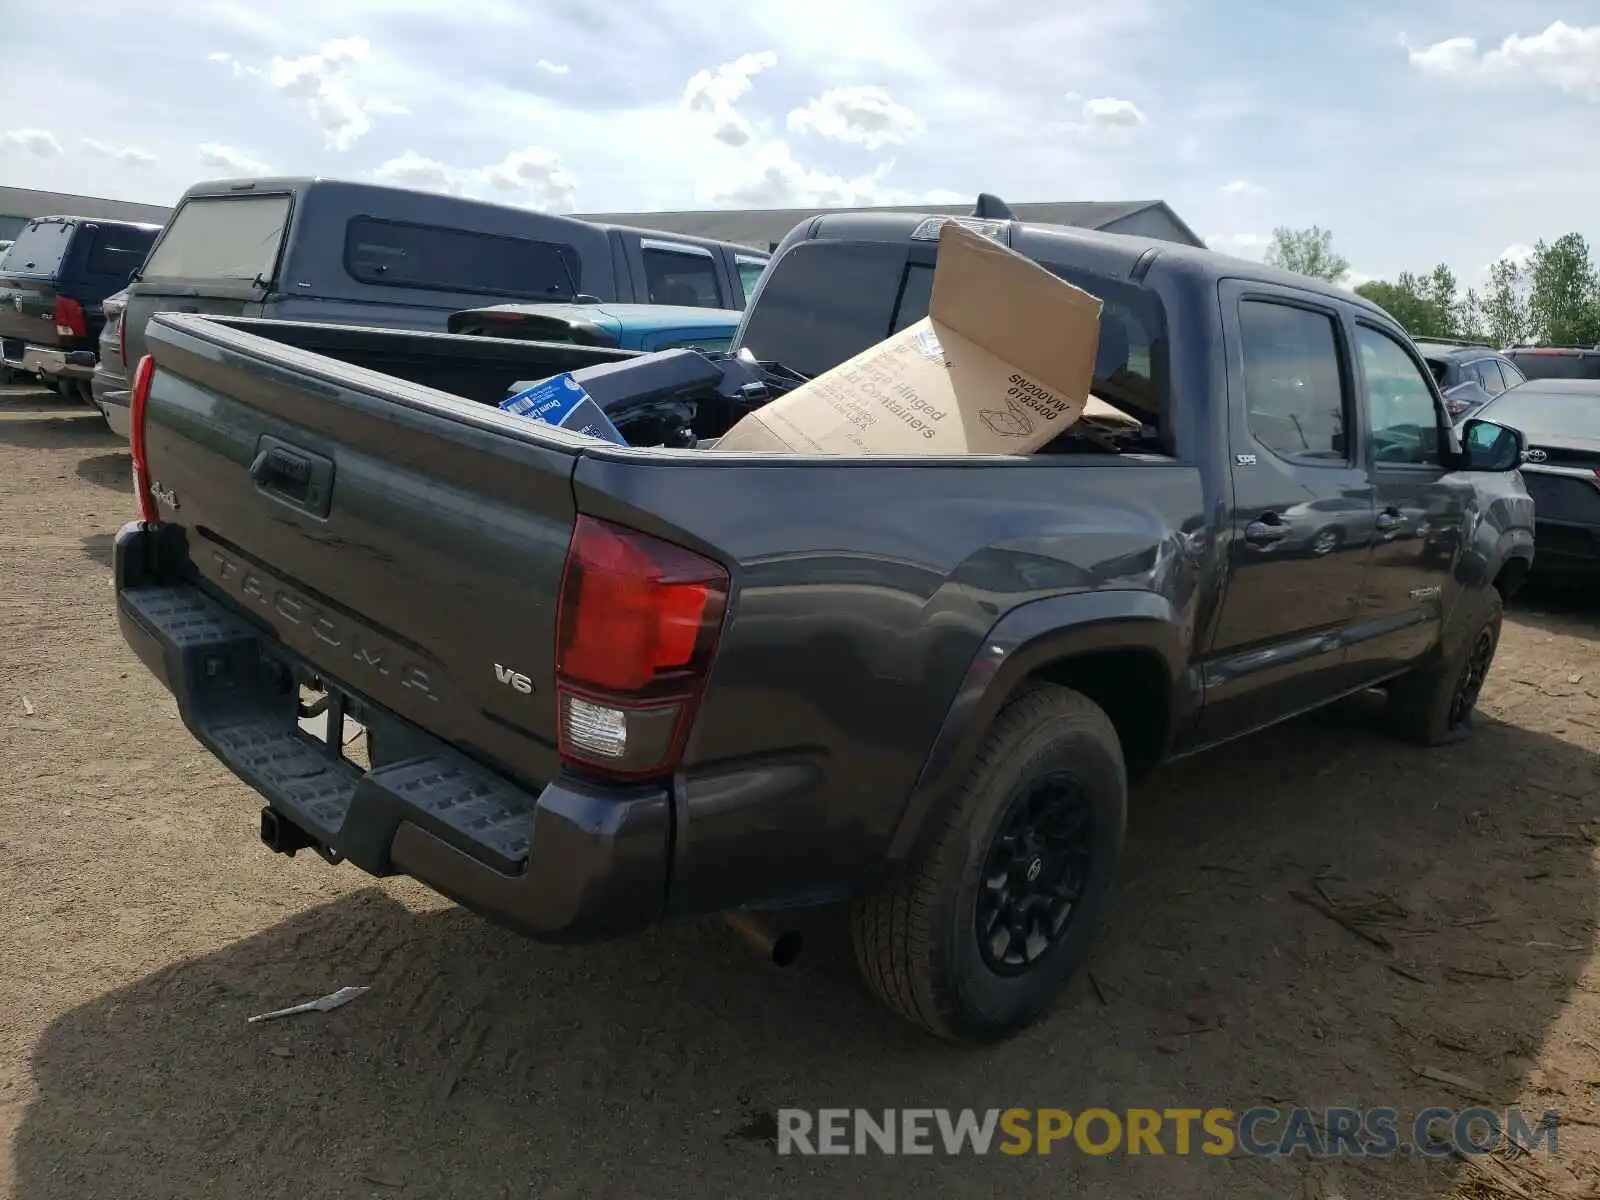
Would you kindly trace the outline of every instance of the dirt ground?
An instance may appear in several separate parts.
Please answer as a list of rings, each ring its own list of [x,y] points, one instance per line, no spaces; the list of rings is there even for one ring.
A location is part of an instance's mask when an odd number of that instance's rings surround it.
[[[836,917],[818,915],[801,962],[784,972],[763,965],[716,922],[672,927],[627,944],[545,948],[489,927],[415,885],[267,853],[256,838],[257,799],[189,739],[168,697],[124,649],[111,612],[110,535],[133,511],[127,451],[91,411],[37,391],[0,388],[0,1136],[0,1195],[28,1200],[171,1197],[852,1196],[1467,1197],[1600,1196],[1600,974],[1596,961],[1596,845],[1600,840],[1600,601],[1543,596],[1513,606],[1473,740],[1445,753],[1394,745],[1358,703],[1158,773],[1137,792],[1122,906],[1086,977],[1048,1024],[997,1050],[955,1050],[930,1041],[879,1011],[856,982]],[[1091,1156],[780,1158],[765,1135],[777,1107],[1107,1107],[1394,1106],[1404,1123],[1426,1106],[1480,1103],[1561,1110],[1557,1154],[1465,1161]],[[372,991],[334,1013],[248,1026],[246,1016],[359,983]],[[1359,918],[1362,938],[1290,892]]]

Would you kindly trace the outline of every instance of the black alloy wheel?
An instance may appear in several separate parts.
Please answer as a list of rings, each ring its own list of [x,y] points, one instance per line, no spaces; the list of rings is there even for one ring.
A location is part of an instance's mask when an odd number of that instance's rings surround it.
[[[1029,971],[1058,944],[1081,901],[1090,877],[1094,845],[1094,815],[1078,781],[1066,772],[1055,772],[1029,781],[1017,796],[990,847],[977,897],[974,929],[985,964],[999,975],[1017,975]]]

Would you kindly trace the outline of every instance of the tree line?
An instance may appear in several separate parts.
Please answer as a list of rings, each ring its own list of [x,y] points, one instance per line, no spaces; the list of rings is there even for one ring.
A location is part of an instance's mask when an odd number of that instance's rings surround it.
[[[1573,231],[1551,242],[1539,241],[1525,263],[1502,259],[1491,266],[1484,290],[1468,287],[1463,294],[1454,272],[1442,262],[1426,273],[1401,272],[1394,280],[1370,280],[1352,290],[1383,308],[1414,337],[1457,338],[1488,343],[1500,348],[1526,344],[1600,346],[1600,276],[1585,237]],[[1316,226],[1306,229],[1275,228],[1266,257],[1266,263],[1337,284],[1349,275],[1349,261],[1334,249],[1332,232]]]

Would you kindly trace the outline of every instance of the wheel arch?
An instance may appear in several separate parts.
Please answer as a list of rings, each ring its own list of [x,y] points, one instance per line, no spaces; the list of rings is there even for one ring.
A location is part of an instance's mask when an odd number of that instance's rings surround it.
[[[968,773],[986,731],[1009,702],[1027,688],[1042,681],[1084,693],[1104,709],[1117,731],[1131,775],[1147,769],[1165,756],[1177,730],[1198,705],[1198,689],[1187,670],[1187,634],[1170,600],[1151,592],[1110,590],[1042,599],[1017,607],[996,623],[978,649],[937,734],[891,840],[889,859],[899,862],[913,855],[937,815],[952,801]]]

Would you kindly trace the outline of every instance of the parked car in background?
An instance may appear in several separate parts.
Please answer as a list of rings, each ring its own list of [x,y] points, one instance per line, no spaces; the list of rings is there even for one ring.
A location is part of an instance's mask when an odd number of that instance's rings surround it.
[[[1473,414],[1491,399],[1508,389],[1524,382],[1525,376],[1509,359],[1485,343],[1424,337],[1412,338],[1437,382],[1452,420],[1458,422]]]
[[[282,178],[205,182],[187,189],[127,294],[122,341],[125,363],[136,363],[144,351],[144,328],[154,313],[169,311],[443,331],[452,313],[487,303],[596,301],[743,309],[746,265],[765,256],[731,243],[619,226],[609,226],[452,196],[327,179]],[[106,393],[118,407],[126,407],[124,391]],[[113,427],[126,427],[125,413],[107,416]]]
[[[8,371],[34,374],[44,386],[91,403],[91,386],[105,298],[125,286],[161,230],[155,225],[68,216],[49,216],[30,221],[0,261],[0,354]]]
[[[1521,474],[1535,505],[1536,543],[1535,573],[1550,577],[1600,579],[1600,380],[1551,379],[1533,379],[1481,408],[1476,416],[1521,430],[1528,442]]]
[[[740,310],[641,304],[565,304],[557,305],[504,305],[468,310],[450,316],[448,332],[474,335],[577,344],[649,352],[683,347],[708,351],[726,351],[730,346],[742,316]]]
[[[1506,351],[1505,355],[1530,379],[1600,380],[1600,346],[1589,347],[1569,346],[1517,346]]]
[[[124,437],[128,436],[128,383],[122,347],[123,317],[128,293],[124,290],[107,297],[102,306],[104,320],[97,349],[97,359],[91,381],[91,397],[113,430]]]

